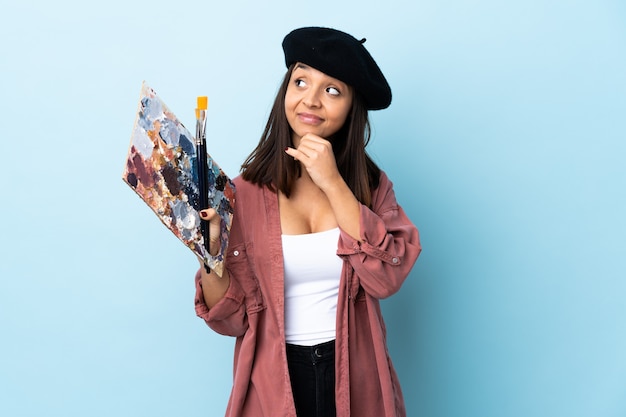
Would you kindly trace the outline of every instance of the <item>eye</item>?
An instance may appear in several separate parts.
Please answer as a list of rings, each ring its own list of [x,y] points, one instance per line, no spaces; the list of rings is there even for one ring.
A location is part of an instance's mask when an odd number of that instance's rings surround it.
[[[327,87],[325,91],[331,95],[335,96],[339,96],[341,93],[337,88],[333,87]]]
[[[298,87],[302,87],[306,86],[306,85],[305,81],[301,79],[297,79],[296,81],[295,79],[295,85]]]

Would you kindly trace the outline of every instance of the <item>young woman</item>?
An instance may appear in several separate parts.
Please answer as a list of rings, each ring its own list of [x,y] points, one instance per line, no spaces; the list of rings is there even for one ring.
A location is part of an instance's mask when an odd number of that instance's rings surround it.
[[[391,91],[381,71],[361,42],[340,30],[312,27],[293,30],[283,41],[287,71],[260,142],[242,166],[242,173],[236,180],[236,205],[223,277],[201,267],[196,275],[196,312],[215,332],[236,337],[233,386],[226,414],[233,417],[324,416],[390,417],[406,415],[397,375],[387,354],[385,327],[378,300],[396,293],[409,273],[420,252],[418,232],[395,199],[392,183],[364,151],[369,139],[368,110],[386,109],[391,101]],[[212,229],[211,236],[219,236],[219,216],[211,209],[200,212]],[[211,242],[213,254],[218,250],[219,242]]]

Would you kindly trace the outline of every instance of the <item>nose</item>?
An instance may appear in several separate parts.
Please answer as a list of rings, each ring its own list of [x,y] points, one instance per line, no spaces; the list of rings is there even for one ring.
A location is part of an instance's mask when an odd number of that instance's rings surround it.
[[[321,103],[320,101],[319,92],[315,89],[309,89],[306,94],[303,100],[304,104],[308,107],[313,107],[311,108],[319,107]]]

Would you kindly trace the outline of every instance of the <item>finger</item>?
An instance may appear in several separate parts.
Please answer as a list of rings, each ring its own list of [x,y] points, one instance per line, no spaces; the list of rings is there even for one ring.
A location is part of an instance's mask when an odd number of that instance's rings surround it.
[[[289,156],[293,157],[296,161],[301,161],[299,160],[309,157],[305,153],[300,150],[300,148],[296,149],[294,148],[288,147],[284,150]]]
[[[221,225],[221,218],[217,212],[214,209],[210,208],[211,209],[201,210],[199,213],[201,220],[209,224],[209,232],[213,237],[217,233],[219,236]]]
[[[214,208],[208,208],[210,209],[201,210],[199,213],[203,221],[209,221],[209,233],[210,239],[209,244],[210,248],[209,251],[212,255],[216,255],[219,250],[221,245],[221,241],[220,237],[221,233],[221,217]]]
[[[202,220],[209,222],[210,226],[211,235],[213,236],[215,233],[219,234],[221,225],[221,220],[222,220],[220,216],[214,208],[210,208],[205,210],[201,210],[199,213]]]
[[[301,144],[303,140],[304,141],[310,141],[316,143],[320,143],[324,144],[325,143],[329,143],[329,141],[319,136],[315,135],[311,133],[306,133],[301,139]]]
[[[332,146],[329,141],[318,137],[313,137],[306,140],[301,141],[298,149],[301,150],[309,156],[312,156],[313,153],[319,154],[323,154],[327,153],[332,152]]]
[[[217,215],[217,211],[213,208],[209,208],[199,211],[199,214],[202,219],[206,221],[210,221],[214,219]]]

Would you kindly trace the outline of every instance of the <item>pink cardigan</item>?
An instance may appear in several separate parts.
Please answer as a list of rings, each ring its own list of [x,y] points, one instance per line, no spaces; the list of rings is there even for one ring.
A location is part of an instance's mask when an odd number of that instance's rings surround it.
[[[280,220],[277,194],[244,181],[239,176],[235,180],[237,201],[226,262],[231,278],[229,289],[223,298],[210,311],[204,302],[198,273],[196,277],[195,311],[215,332],[236,337],[234,357],[234,382],[226,413],[227,417],[296,417],[285,351],[283,262]],[[345,261],[340,281],[336,334],[336,397],[337,417],[361,416],[402,417],[406,415],[402,392],[386,346],[386,331],[378,301],[397,292],[413,266],[421,250],[418,232],[396,201],[392,184],[382,172],[379,186],[373,193],[373,211],[362,205],[360,214],[361,244],[342,231],[339,239],[337,253]]]

